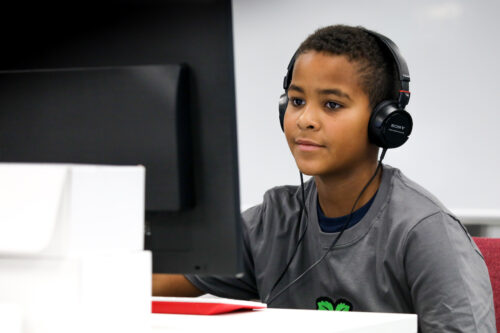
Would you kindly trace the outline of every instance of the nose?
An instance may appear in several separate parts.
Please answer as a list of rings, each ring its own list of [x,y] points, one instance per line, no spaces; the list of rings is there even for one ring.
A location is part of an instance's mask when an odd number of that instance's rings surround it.
[[[316,107],[312,105],[306,105],[297,120],[297,126],[302,130],[318,130],[320,126],[320,123],[318,117],[318,111]]]

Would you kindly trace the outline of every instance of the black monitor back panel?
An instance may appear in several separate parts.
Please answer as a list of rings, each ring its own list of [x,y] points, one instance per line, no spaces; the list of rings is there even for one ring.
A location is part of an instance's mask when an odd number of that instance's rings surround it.
[[[185,64],[188,68],[189,104],[191,118],[193,207],[176,211],[150,210],[146,212],[146,248],[153,250],[153,271],[158,272],[184,272],[234,274],[240,262],[239,223],[240,217],[237,156],[231,5],[230,0],[138,1],[120,2],[111,1],[89,2],[77,2],[65,7],[59,3],[47,2],[27,5],[12,2],[2,9],[4,18],[0,23],[0,37],[2,41],[2,53],[0,57],[0,70],[42,70],[90,68],[114,68],[151,65]],[[132,133],[140,138],[142,132]],[[74,147],[81,151],[83,147]]]

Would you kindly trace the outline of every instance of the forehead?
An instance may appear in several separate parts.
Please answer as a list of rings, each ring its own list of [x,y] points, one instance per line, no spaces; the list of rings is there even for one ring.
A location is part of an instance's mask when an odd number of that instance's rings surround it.
[[[345,55],[335,55],[324,52],[309,51],[299,55],[295,62],[292,75],[292,83],[300,87],[305,90],[310,89],[332,89],[330,88],[340,89],[351,95],[365,94],[360,87],[359,82],[358,63],[351,61]]]

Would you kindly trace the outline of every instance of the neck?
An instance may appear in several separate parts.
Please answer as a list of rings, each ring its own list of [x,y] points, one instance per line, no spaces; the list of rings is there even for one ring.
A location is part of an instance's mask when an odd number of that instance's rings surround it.
[[[356,169],[341,173],[324,176],[315,176],[315,181],[318,193],[318,197],[319,203],[324,214],[328,217],[339,217],[347,215],[366,204],[376,193],[380,185],[381,181],[382,169],[380,169],[376,176],[363,193],[359,199],[353,210],[353,205],[363,189],[371,178],[377,168],[378,163],[375,159],[375,162],[370,162],[365,165],[361,165]]]

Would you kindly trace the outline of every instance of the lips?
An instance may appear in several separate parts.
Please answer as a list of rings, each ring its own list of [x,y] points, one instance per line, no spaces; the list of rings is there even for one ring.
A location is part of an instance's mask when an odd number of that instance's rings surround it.
[[[306,151],[312,151],[320,149],[326,147],[314,141],[306,139],[296,139],[295,142],[299,149]]]

